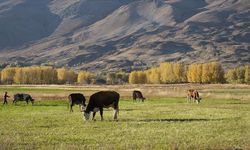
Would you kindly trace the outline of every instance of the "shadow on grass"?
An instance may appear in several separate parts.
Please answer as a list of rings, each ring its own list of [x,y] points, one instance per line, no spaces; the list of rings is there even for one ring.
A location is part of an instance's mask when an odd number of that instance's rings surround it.
[[[212,119],[196,118],[169,118],[161,119],[163,118],[157,119],[145,119],[139,120],[127,118],[126,119],[120,118],[118,118],[118,120],[119,121],[108,118],[104,118],[104,121],[101,121],[102,122],[139,122],[137,123],[142,122],[146,122],[144,123],[151,122],[184,122],[182,123],[189,122],[198,122],[215,121],[220,121],[232,119],[234,118],[222,118]],[[100,120],[97,119],[96,121],[100,121]]]
[[[164,118],[162,119],[148,119],[138,120],[141,122],[198,122],[202,121],[200,122],[209,121],[217,121],[226,120],[226,118],[212,119],[196,118]]]
[[[250,104],[250,103],[244,102],[233,102],[231,103],[225,103],[228,104],[232,104],[232,105],[234,104],[238,105],[238,104],[242,105],[246,104]]]
[[[134,111],[136,109],[119,109],[119,111]]]
[[[143,120],[129,119],[130,118],[124,119],[118,118],[118,121],[117,122],[146,122],[144,123],[151,122],[199,122],[214,121],[220,121],[229,119],[230,118],[225,118],[211,119],[195,118],[182,118],[184,119],[180,118],[182,119],[176,118],[171,118],[161,119],[163,118],[159,119],[141,119]],[[116,122],[115,120],[109,119],[111,118],[107,118],[103,121],[106,122]],[[99,121],[98,119],[95,121]]]
[[[68,105],[58,104],[35,104],[32,106],[37,106],[35,107],[40,106],[66,106]]]

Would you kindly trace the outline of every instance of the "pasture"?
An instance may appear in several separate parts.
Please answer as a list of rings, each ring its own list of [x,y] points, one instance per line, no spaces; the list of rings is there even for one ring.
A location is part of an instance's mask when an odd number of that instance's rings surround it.
[[[201,86],[197,85],[149,86],[128,86],[92,86],[88,87],[54,86],[0,86],[0,92],[9,91],[11,97],[13,93],[22,92],[29,93],[34,96],[36,100],[34,106],[28,105],[24,102],[18,102],[16,106],[12,105],[10,99],[8,105],[0,105],[0,149],[151,149],[250,149],[250,86],[224,85],[205,85]],[[66,97],[69,93],[76,92],[80,92],[88,96],[97,91],[110,89],[118,91],[122,96],[119,103],[120,109],[117,122],[112,121],[113,109],[104,109],[104,121],[101,122],[99,112],[96,116],[97,121],[83,121],[82,113],[78,111],[78,106],[74,106],[74,113],[69,113]],[[191,87],[194,88],[200,87],[199,90],[202,96],[201,104],[187,103],[186,100],[184,90]],[[131,89],[138,89],[142,91],[147,99],[144,103],[132,101],[131,94]]]

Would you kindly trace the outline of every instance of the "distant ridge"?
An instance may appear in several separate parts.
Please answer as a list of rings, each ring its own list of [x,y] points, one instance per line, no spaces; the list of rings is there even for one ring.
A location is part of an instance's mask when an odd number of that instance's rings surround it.
[[[25,65],[30,65],[51,64],[57,66],[68,66],[76,69],[97,70],[129,70],[144,68],[159,64],[160,62],[169,61],[189,63],[215,61],[219,61],[228,68],[245,64],[250,64],[250,0],[104,0],[42,0],[38,1],[30,0],[0,0],[0,63],[13,63]]]

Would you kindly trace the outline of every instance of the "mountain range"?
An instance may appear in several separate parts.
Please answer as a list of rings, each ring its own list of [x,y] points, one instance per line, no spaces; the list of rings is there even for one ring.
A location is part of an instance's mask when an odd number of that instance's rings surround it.
[[[0,0],[0,63],[4,63],[26,65],[35,65],[48,64],[60,67],[63,66],[93,71],[99,70],[104,71],[114,71],[121,70],[128,71],[145,68],[156,65],[162,62],[201,63],[212,61],[219,61],[227,68],[250,64],[250,0]]]

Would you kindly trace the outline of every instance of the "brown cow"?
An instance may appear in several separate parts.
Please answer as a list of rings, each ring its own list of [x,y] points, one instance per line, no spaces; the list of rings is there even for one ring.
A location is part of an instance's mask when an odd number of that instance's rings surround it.
[[[201,99],[199,96],[199,94],[197,90],[196,90],[191,89],[187,90],[187,101],[190,102],[191,102],[192,97],[194,99],[194,103],[196,101],[197,104],[199,104]]]

